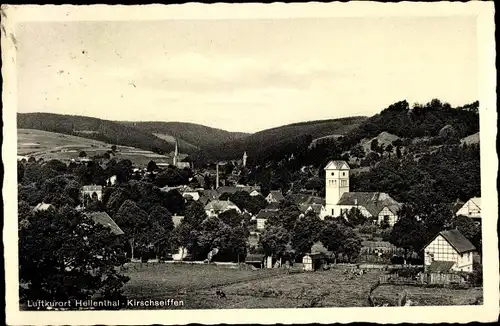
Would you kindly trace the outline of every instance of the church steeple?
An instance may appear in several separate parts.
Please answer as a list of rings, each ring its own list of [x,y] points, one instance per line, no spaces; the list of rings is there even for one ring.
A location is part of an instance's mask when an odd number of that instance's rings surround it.
[[[245,167],[246,167],[247,159],[248,157],[246,151],[245,151],[243,155],[242,166]]]
[[[176,138],[175,141],[175,147],[173,161],[173,165],[175,166],[177,165],[178,153],[179,155],[178,146],[178,142]]]

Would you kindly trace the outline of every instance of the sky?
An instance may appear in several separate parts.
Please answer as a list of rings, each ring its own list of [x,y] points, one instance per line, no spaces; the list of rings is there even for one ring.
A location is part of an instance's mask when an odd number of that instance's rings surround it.
[[[425,103],[436,97],[455,106],[477,101],[477,57],[476,20],[472,17],[451,17],[390,17],[246,19],[232,20],[227,19],[140,21],[91,21],[23,22],[16,25],[18,88],[18,112],[44,112],[89,116],[112,120],[145,121],[176,121],[197,123],[231,131],[252,132],[296,122],[361,115],[372,116],[395,102],[406,99],[411,103]]]

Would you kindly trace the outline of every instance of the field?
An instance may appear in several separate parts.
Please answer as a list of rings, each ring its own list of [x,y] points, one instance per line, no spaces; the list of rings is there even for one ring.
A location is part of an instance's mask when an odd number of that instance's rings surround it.
[[[102,154],[111,149],[112,145],[104,142],[81,137],[32,129],[18,129],[17,136],[17,147],[18,155],[27,156],[33,156],[37,159],[42,158],[45,160],[56,159],[64,161],[68,161],[77,157],[80,151],[85,151],[89,157],[100,154]],[[133,147],[117,146],[117,160],[124,159],[129,159],[137,165],[145,165],[151,160],[157,162],[168,162],[169,158],[164,155],[160,155],[152,152],[139,149]]]
[[[130,299],[165,299],[170,298],[184,301],[184,309],[199,309],[258,308],[288,308],[317,306],[322,307],[368,307],[367,296],[371,286],[377,281],[382,272],[374,270],[362,275],[357,276],[346,274],[340,269],[304,273],[298,271],[286,273],[284,269],[243,269],[209,265],[165,264],[150,264],[147,266],[132,268],[125,274],[132,278],[125,286],[125,295]],[[478,289],[460,290],[433,288],[424,288],[384,285],[376,289],[373,294],[379,301],[396,303],[399,295],[405,287],[408,291],[410,299],[420,305],[447,305],[470,304],[482,292]],[[226,294],[226,298],[218,298],[215,293],[219,288]]]

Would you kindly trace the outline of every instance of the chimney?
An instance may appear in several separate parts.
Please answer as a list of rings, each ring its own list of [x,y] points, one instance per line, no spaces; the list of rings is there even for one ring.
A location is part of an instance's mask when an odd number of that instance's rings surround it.
[[[216,165],[216,188],[214,189],[218,189],[219,187],[219,162],[217,162]]]

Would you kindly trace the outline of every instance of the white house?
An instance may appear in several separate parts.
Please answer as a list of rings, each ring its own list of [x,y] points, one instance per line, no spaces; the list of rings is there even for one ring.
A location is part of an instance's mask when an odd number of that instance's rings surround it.
[[[460,272],[473,272],[473,255],[476,250],[475,246],[464,236],[457,229],[451,229],[453,230],[441,231],[424,249],[424,263],[426,271],[435,271],[437,270],[443,272],[451,271]]]
[[[81,192],[82,197],[84,197],[87,195],[89,195],[91,199],[94,193],[97,195],[97,198],[100,202],[102,199],[102,191],[103,187],[99,185],[87,185],[82,187]]]
[[[205,207],[205,211],[208,217],[217,216],[221,213],[226,211],[233,210],[237,211],[240,215],[242,213],[241,212],[240,208],[230,201],[229,200],[225,201],[221,200],[213,200],[208,203]]]
[[[325,168],[325,209],[322,218],[329,216],[338,217],[353,208],[359,209],[362,214],[380,224],[385,221],[391,226],[395,224],[398,218],[398,212],[402,205],[396,201],[386,193],[380,192],[349,192],[350,181],[349,176],[350,168],[346,161],[330,161]]]
[[[472,219],[476,220],[480,220],[481,218],[481,197],[475,197],[470,199],[456,212],[456,216],[466,216]]]

